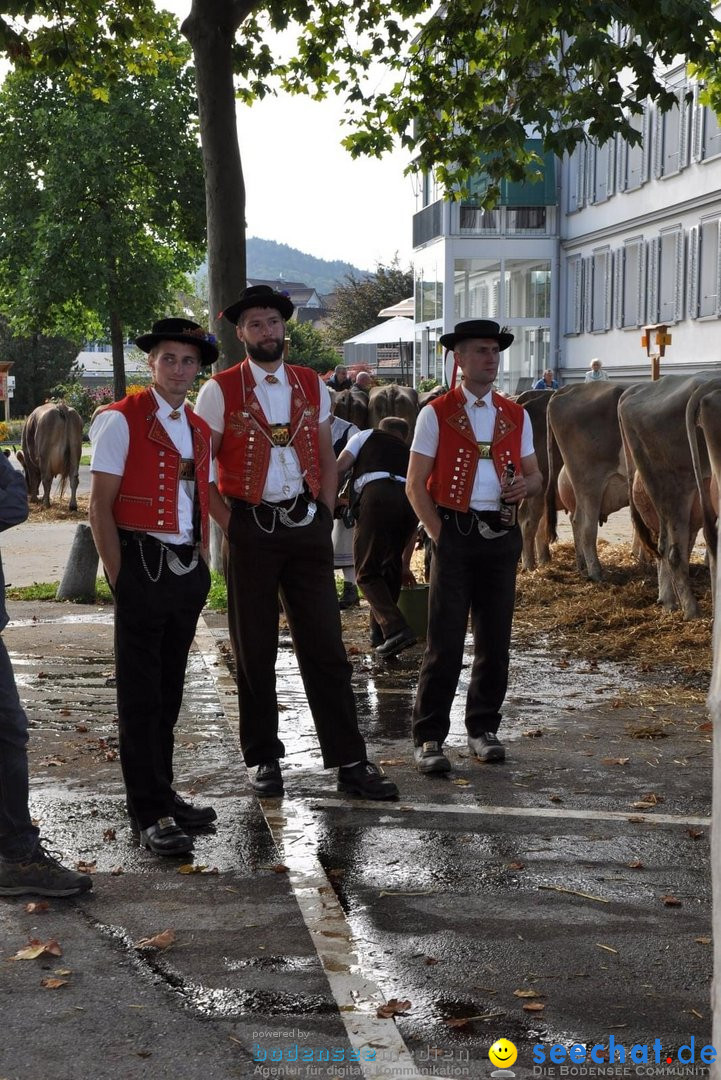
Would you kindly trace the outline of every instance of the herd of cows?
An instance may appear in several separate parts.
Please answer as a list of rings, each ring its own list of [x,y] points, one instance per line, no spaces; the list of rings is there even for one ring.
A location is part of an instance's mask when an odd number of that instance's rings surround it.
[[[629,505],[635,532],[635,548],[639,557],[654,558],[658,568],[658,601],[669,610],[680,608],[685,618],[692,619],[700,614],[689,580],[689,558],[699,529],[703,529],[713,584],[715,576],[719,482],[721,478],[721,377],[668,375],[655,382],[641,382],[627,386],[606,382],[573,385],[554,391],[526,391],[517,398],[531,418],[537,457],[545,479],[544,491],[523,504],[518,518],[523,532],[523,567],[528,570],[549,562],[559,508],[568,511],[571,518],[578,569],[591,580],[600,581],[602,574],[597,548],[598,527],[614,512]],[[51,484],[56,475],[70,486],[70,510],[77,509],[78,472],[82,446],[82,422],[77,412],[61,401],[37,407],[24,424],[19,458],[24,468],[31,501],[37,501],[43,484],[43,506],[49,506]],[[363,429],[377,426],[384,416],[403,416],[413,431],[418,410],[443,390],[420,393],[409,387],[394,384],[372,388],[369,394],[353,389],[334,394],[333,412]]]
[[[550,562],[549,543],[556,539],[557,510],[567,510],[571,518],[578,570],[594,582],[603,576],[597,549],[598,527],[614,512],[629,505],[636,538],[634,546],[639,557],[657,561],[659,603],[671,611],[680,608],[686,619],[696,618],[700,612],[689,581],[689,559],[697,534],[702,527],[709,555],[712,583],[715,575],[719,481],[721,477],[721,377],[669,375],[655,382],[641,382],[627,386],[606,382],[572,385],[556,391],[526,391],[517,398],[530,415],[537,457],[544,476],[544,491],[522,505],[519,515],[524,541],[522,564],[526,570]],[[374,387],[369,399],[356,390],[336,395],[333,411],[361,427],[376,426],[384,415],[404,415],[413,427],[418,410],[440,390],[421,395],[406,387]]]

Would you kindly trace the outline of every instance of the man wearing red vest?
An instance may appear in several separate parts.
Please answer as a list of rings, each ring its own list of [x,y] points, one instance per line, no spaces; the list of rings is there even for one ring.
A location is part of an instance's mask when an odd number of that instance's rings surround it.
[[[181,705],[187,658],[211,581],[204,554],[208,542],[211,439],[208,427],[184,401],[202,365],[211,365],[219,355],[214,340],[195,323],[181,317],[160,320],[135,343],[147,353],[153,386],[107,407],[96,416],[91,427],[92,457],[89,519],[96,545],[115,599],[115,652],[120,756],[130,815],[139,831],[141,843],[159,856],[188,853],[194,842],[185,830],[206,826],[217,818],[212,806],[192,806],[173,789],[173,733]]]
[[[240,719],[240,739],[246,766],[257,766],[251,785],[262,796],[279,796],[284,792],[280,761],[286,750],[279,738],[275,666],[278,646],[280,593],[326,768],[338,767],[338,789],[370,799],[396,798],[398,791],[377,766],[367,760],[364,740],[359,733],[349,664],[343,644],[333,568],[332,526],[337,486],[336,461],[331,442],[329,394],[313,369],[284,364],[285,322],[295,310],[288,296],[262,285],[248,287],[237,302],[225,310],[248,354],[243,363],[216,374],[200,391],[196,409],[211,428],[218,472],[217,487],[211,485],[211,512],[229,541],[227,577],[229,630],[236,664]]]
[[[534,451],[530,421],[523,408],[492,391],[502,351],[509,347],[514,337],[491,320],[471,320],[457,324],[453,333],[440,336],[441,345],[452,351],[463,376],[462,383],[420,411],[414,437],[407,480],[408,497],[434,545],[431,575],[427,642],[413,713],[413,731],[416,767],[423,774],[448,772],[452,765],[442,749],[450,728],[450,711],[460,675],[469,611],[475,651],[464,713],[469,749],[483,762],[503,761],[506,753],[497,736],[508,679],[510,641],[517,565],[522,549],[521,531],[515,523],[515,508],[525,498],[541,491],[542,477]]]

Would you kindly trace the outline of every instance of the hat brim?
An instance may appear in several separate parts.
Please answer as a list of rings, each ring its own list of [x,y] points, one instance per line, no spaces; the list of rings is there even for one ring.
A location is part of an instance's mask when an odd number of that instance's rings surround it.
[[[501,332],[498,334],[491,334],[483,335],[476,333],[450,333],[442,335],[439,339],[440,344],[445,348],[452,351],[460,341],[469,340],[481,337],[487,338],[498,341],[500,352],[505,351],[512,343],[514,339],[514,335],[507,332]]]
[[[148,333],[135,340],[135,345],[147,354],[158,344],[162,341],[175,341],[189,344],[199,348],[201,355],[201,366],[208,366],[217,361],[219,354],[217,346],[196,336],[170,333],[156,334]]]
[[[295,310],[293,303],[289,298],[280,295],[245,298],[225,308],[222,315],[232,323],[237,325],[239,316],[246,310],[253,308],[273,308],[279,312],[284,321],[288,321]]]

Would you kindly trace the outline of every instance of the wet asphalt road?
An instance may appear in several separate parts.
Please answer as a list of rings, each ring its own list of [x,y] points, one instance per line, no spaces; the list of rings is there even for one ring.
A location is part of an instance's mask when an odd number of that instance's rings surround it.
[[[278,661],[287,796],[261,803],[252,794],[237,747],[235,694],[225,662],[227,634],[222,617],[207,615],[191,659],[176,752],[178,787],[218,809],[218,827],[197,837],[193,864],[203,872],[179,873],[179,861],[157,859],[137,846],[127,822],[117,757],[110,612],[104,608],[14,604],[6,638],[31,723],[32,810],[66,860],[94,862],[95,892],[76,901],[50,900],[48,912],[27,912],[25,899],[0,900],[0,1080],[101,1080],[108,1078],[352,1077],[489,1077],[488,1046],[503,1036],[517,1046],[516,1077],[534,1076],[533,1058],[556,1044],[660,1044],[675,1068],[680,1045],[710,1043],[710,735],[703,706],[669,685],[610,664],[551,667],[542,650],[514,654],[506,723],[507,764],[482,767],[467,755],[459,704],[448,746],[454,769],[449,778],[421,778],[413,769],[407,730],[420,651],[412,650],[395,663],[380,666],[369,656],[353,656],[359,714],[370,748],[402,790],[398,804],[364,804],[336,793],[334,775],[323,770],[292,653],[283,647]],[[63,956],[16,962],[11,957],[31,939],[59,941]],[[138,942],[170,927],[176,940],[167,951],[138,946]],[[378,1018],[383,1003],[395,1003],[396,1018]],[[48,975],[65,981],[57,990],[41,986]]]

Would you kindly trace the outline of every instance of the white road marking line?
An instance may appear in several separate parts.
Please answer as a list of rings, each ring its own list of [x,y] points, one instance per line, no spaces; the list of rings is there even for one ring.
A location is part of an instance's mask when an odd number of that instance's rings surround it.
[[[393,1077],[405,1080],[424,1080],[394,1021],[376,1017],[376,1010],[387,1001],[375,981],[363,975],[358,946],[331,884],[317,858],[316,819],[308,805],[300,801],[260,800],[260,805],[283,862],[288,868],[288,877],[301,913],[315,947],[345,1027],[350,1045],[360,1058],[355,1064],[367,1080]],[[196,632],[195,641],[218,692],[219,702],[229,726],[237,732],[238,714],[236,686],[218,648],[216,638],[201,617]],[[376,1060],[363,1061],[363,1054],[374,1050]],[[440,1075],[435,1080],[447,1080]],[[363,946],[367,954],[370,946]]]
[[[402,814],[434,814],[480,816],[534,817],[544,819],[570,819],[600,821],[619,821],[631,824],[655,824],[710,827],[712,818],[707,817],[661,814],[645,814],[632,811],[607,811],[576,808],[489,806],[481,804],[388,803],[362,803],[348,799],[312,799],[311,808],[365,811],[372,811],[383,814],[390,812]]]

